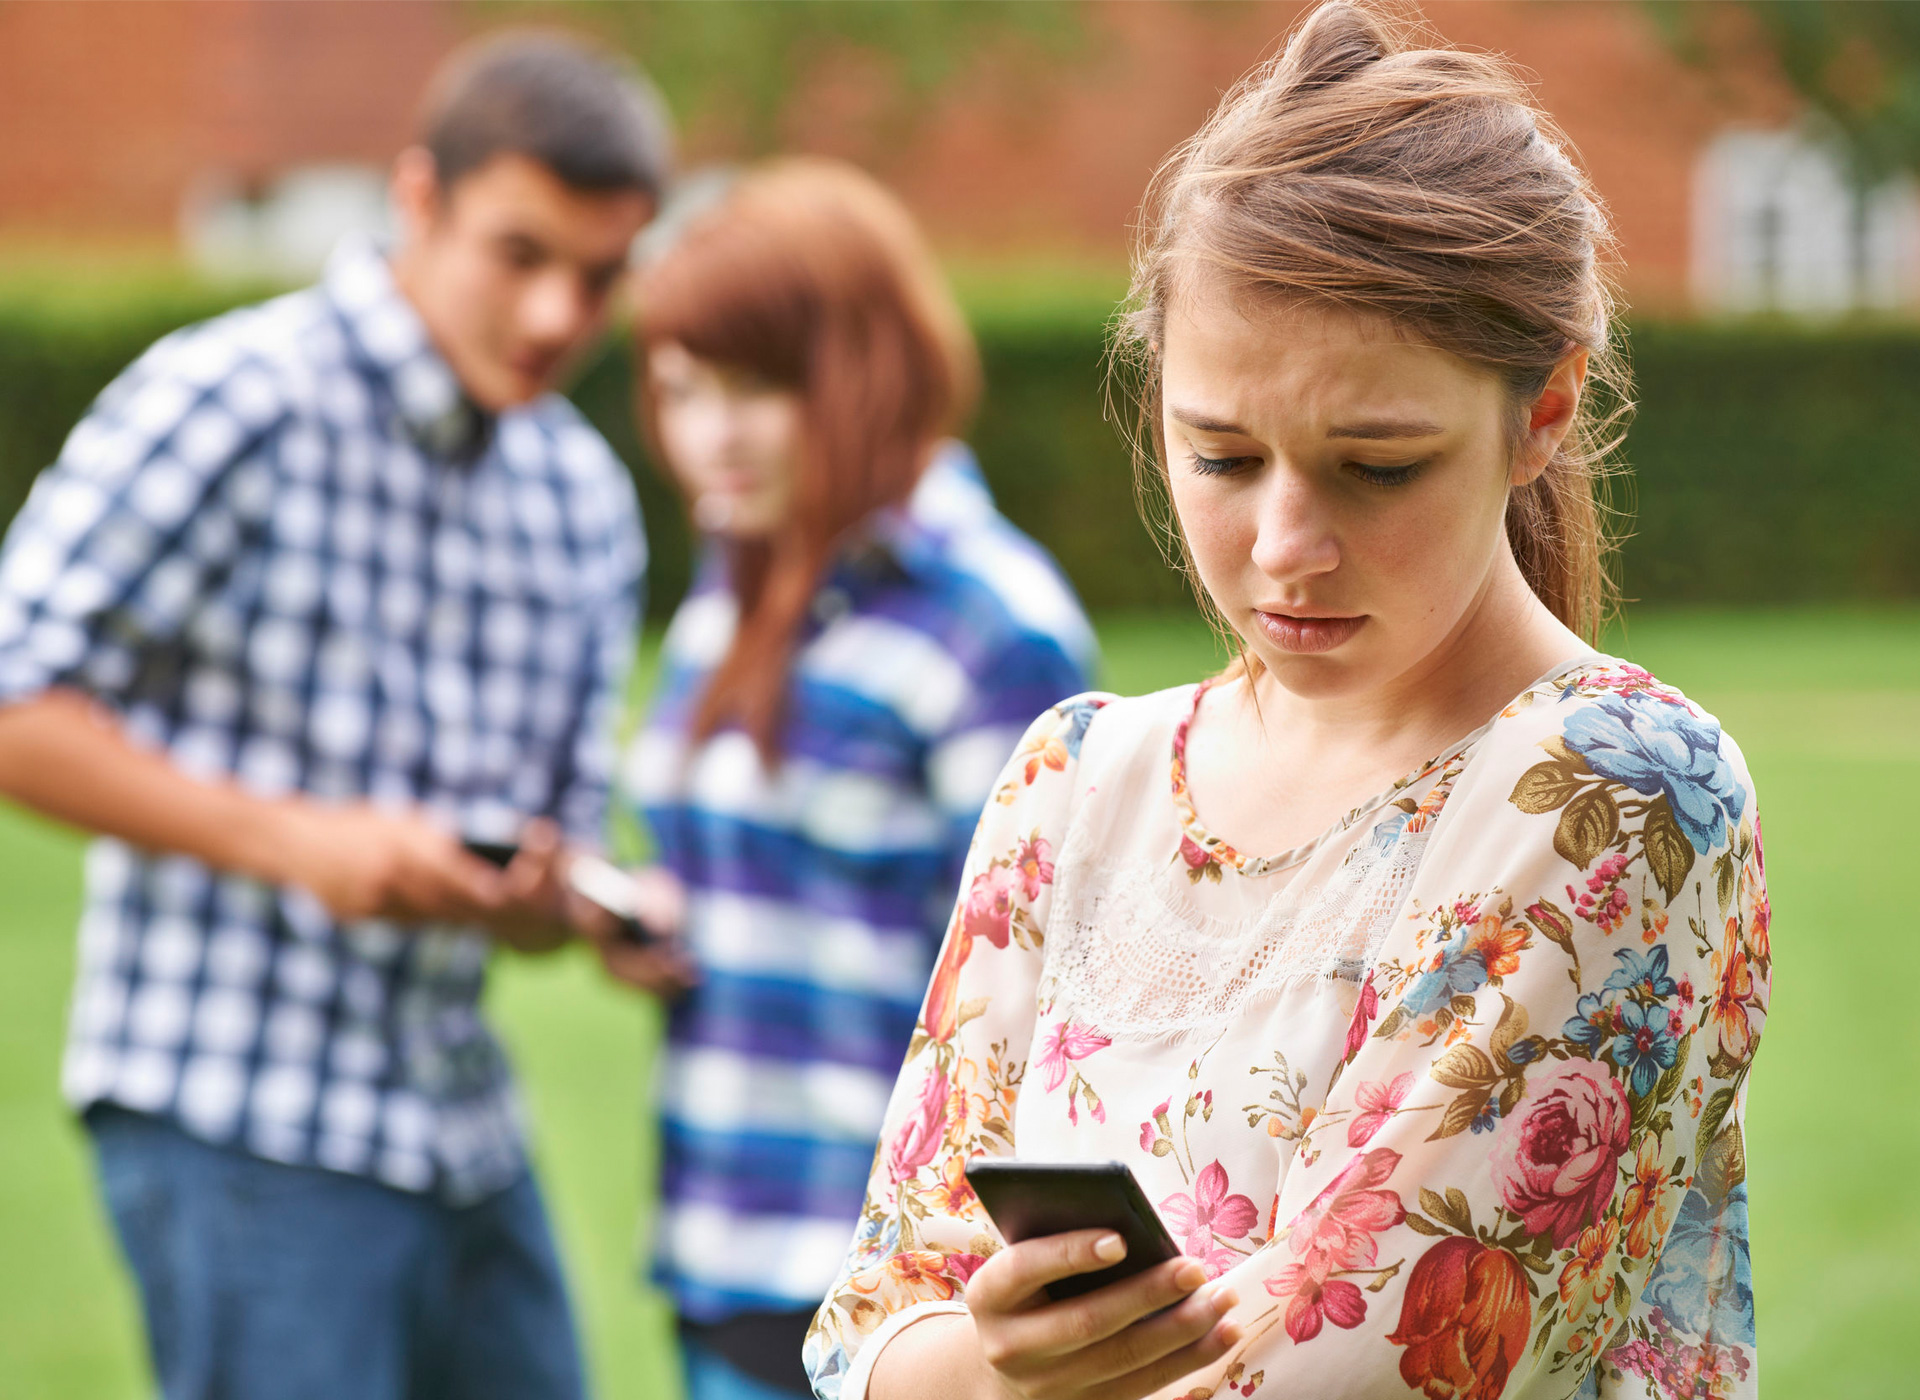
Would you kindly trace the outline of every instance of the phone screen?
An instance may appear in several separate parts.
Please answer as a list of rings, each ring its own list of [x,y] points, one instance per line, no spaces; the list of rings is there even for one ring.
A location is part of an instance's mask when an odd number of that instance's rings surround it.
[[[1122,1163],[1031,1163],[1008,1159],[977,1159],[968,1164],[965,1175],[1004,1238],[1010,1243],[1083,1229],[1108,1228],[1121,1236],[1128,1247],[1124,1259],[1107,1268],[1058,1280],[1046,1287],[1050,1297],[1057,1300],[1091,1292],[1178,1256],[1180,1252],[1128,1167]]]

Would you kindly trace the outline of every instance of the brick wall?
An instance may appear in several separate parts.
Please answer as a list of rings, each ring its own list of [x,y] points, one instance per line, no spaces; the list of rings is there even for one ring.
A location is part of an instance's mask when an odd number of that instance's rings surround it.
[[[350,0],[96,0],[90,4],[0,1],[0,238],[87,237],[170,242],[189,191],[212,177],[245,186],[302,163],[342,160],[382,162],[404,141],[421,86],[439,57],[490,13],[446,0],[373,4]],[[793,94],[782,129],[789,145],[854,157],[895,182],[947,247],[983,255],[1038,251],[1087,253],[1117,262],[1145,181],[1158,160],[1201,121],[1222,90],[1275,45],[1301,8],[1294,0],[1215,6],[1125,0],[1091,5],[1083,51],[1053,74],[983,56],[906,131],[875,118],[866,71],[856,59],[826,64]],[[1635,304],[1671,311],[1685,301],[1692,166],[1701,142],[1730,120],[1781,122],[1792,110],[1783,95],[1745,74],[1703,76],[1672,59],[1633,0],[1453,0],[1429,6],[1430,18],[1451,40],[1506,52],[1537,74],[1541,99],[1567,129],[1614,209]],[[727,154],[710,135],[692,131],[687,146],[696,155]],[[592,23],[590,9],[566,11],[566,18]]]
[[[209,177],[248,186],[292,166],[334,160],[385,162],[404,140],[421,86],[437,60],[460,37],[459,15],[443,3],[357,3],[353,0],[93,0],[89,3],[0,2],[0,235],[32,240],[171,241],[189,191]]]

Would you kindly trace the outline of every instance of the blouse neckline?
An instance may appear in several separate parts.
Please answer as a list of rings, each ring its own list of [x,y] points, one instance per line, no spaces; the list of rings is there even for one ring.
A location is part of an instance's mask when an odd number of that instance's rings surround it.
[[[1599,654],[1590,647],[1539,676],[1479,726],[1356,807],[1311,840],[1275,854],[1249,857],[1208,831],[1199,818],[1191,798],[1186,769],[1187,735],[1205,694],[1223,678],[1213,676],[1195,685],[1191,700],[1173,733],[1171,763],[1171,792],[1181,836],[1177,859],[1185,860],[1190,878],[1220,880],[1222,868],[1252,878],[1301,865],[1327,844],[1431,774],[1465,759],[1477,743],[1521,698],[1595,660]]]

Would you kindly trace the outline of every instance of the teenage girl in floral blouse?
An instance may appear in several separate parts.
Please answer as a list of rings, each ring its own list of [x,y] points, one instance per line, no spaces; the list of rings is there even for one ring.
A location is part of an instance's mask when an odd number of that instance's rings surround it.
[[[1410,46],[1367,10],[1330,3],[1226,102],[1155,184],[1125,340],[1142,374],[1144,426],[1204,600],[1242,644],[1241,661],[1215,680],[1137,699],[1083,696],[1038,719],[990,801],[881,1140],[859,1229],[806,1348],[817,1391],[838,1400],[1183,1395],[1247,1397],[1750,1396],[1757,1390],[1742,1131],[1746,1079],[1768,1006],[1769,926],[1756,804],[1741,753],[1711,717],[1645,672],[1589,648],[1606,599],[1593,477],[1606,443],[1597,401],[1620,401],[1596,199],[1508,68],[1487,57]],[[1110,1263],[1119,1239],[1093,1230],[1004,1246],[961,1174],[968,1158],[1013,1155],[1036,1161],[1126,1161],[1185,1255],[1092,1295],[1050,1304],[1045,1282]]]

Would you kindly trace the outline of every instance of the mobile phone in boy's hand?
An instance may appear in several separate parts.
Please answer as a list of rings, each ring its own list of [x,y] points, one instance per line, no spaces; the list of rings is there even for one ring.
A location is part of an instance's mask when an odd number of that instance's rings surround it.
[[[658,936],[640,920],[630,878],[612,863],[593,855],[575,854],[568,859],[566,881],[571,891],[616,919],[621,939],[627,942],[643,946],[656,941]],[[520,850],[517,843],[464,839],[462,844],[469,853],[501,869],[510,865]]]
[[[510,865],[519,852],[518,844],[512,843],[466,839],[461,842],[467,852],[498,868],[503,869]]]
[[[1090,1228],[1109,1229],[1124,1240],[1127,1253],[1116,1265],[1057,1280],[1045,1286],[1049,1297],[1056,1301],[1090,1292],[1178,1257],[1180,1252],[1128,1167],[1121,1162],[1077,1163],[1034,1163],[1008,1159],[977,1159],[968,1163],[964,1174],[1000,1232],[1009,1243]]]

